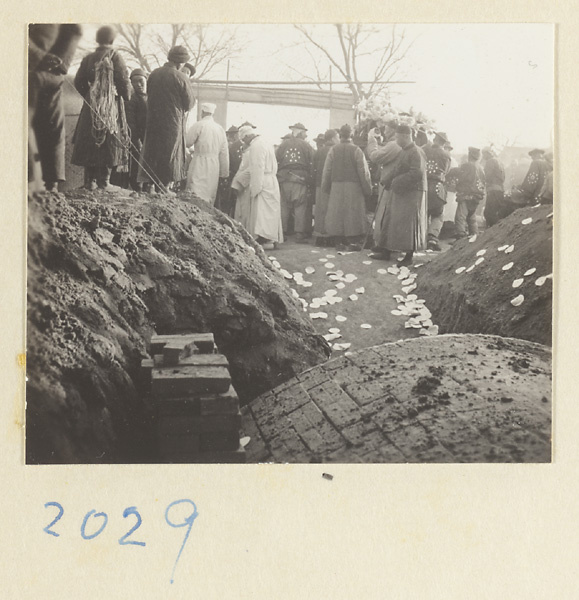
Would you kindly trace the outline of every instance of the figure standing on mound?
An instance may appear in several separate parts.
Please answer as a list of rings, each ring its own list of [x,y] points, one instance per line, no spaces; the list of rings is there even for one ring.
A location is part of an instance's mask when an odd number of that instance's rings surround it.
[[[343,125],[339,131],[340,142],[331,148],[326,158],[322,178],[322,192],[329,194],[328,206],[325,221],[325,229],[327,234],[337,240],[337,249],[361,250],[361,243],[367,228],[365,204],[365,197],[371,196],[372,188],[369,168],[362,150],[352,142],[352,128],[348,125]]]
[[[226,134],[222,126],[214,121],[213,115],[216,109],[216,105],[211,103],[202,103],[201,108],[201,120],[193,124],[186,134],[186,148],[194,147],[193,156],[187,174],[187,189],[210,204],[215,204],[219,182],[220,179],[226,179],[229,175],[229,152]]]
[[[58,183],[65,180],[65,118],[62,100],[62,86],[82,33],[82,28],[77,24],[30,24],[29,28],[28,75],[29,79],[28,100],[29,119],[28,162],[28,181],[38,183],[42,175],[46,191],[58,191]],[[38,160],[41,167],[41,174],[38,168]]]
[[[84,57],[75,77],[74,84],[77,90],[83,96],[84,101],[73,138],[74,144],[71,163],[85,168],[85,188],[92,189],[117,190],[118,188],[110,185],[111,168],[128,164],[129,134],[123,101],[129,101],[131,93],[130,83],[126,66],[122,56],[112,46],[117,33],[111,26],[103,26],[97,30],[96,40],[99,45],[94,52]]]
[[[311,183],[314,150],[306,140],[307,130],[303,124],[297,123],[290,127],[291,137],[283,140],[276,152],[278,167],[278,178],[281,196],[282,219],[284,235],[289,233],[290,220],[293,214],[296,243],[307,243],[308,232],[311,228],[311,222],[308,224],[308,189]]]
[[[482,153],[484,164],[483,166],[485,174],[486,191],[487,195],[484,212],[487,229],[495,224],[502,218],[504,210],[504,191],[505,171],[504,167],[496,156],[496,150],[492,146],[483,148]]]
[[[468,147],[468,161],[460,166],[456,174],[457,207],[455,221],[457,237],[460,238],[478,233],[478,227],[476,213],[477,208],[484,197],[485,189],[485,173],[479,162],[481,157],[481,152],[479,148]]]
[[[385,189],[391,190],[391,194],[384,217],[383,246],[386,250],[382,253],[385,259],[389,259],[391,251],[400,251],[405,252],[405,256],[399,264],[404,265],[411,265],[414,251],[426,249],[427,216],[426,193],[427,188],[426,167],[426,158],[424,152],[416,146],[412,139],[412,129],[407,125],[399,125],[396,134],[396,142],[402,149],[397,158],[395,167],[384,182]]]
[[[190,59],[188,50],[182,46],[175,46],[169,51],[167,63],[152,72],[148,80],[147,117],[146,130],[138,181],[142,183],[154,183],[157,189],[160,184],[165,187],[174,182],[180,182],[186,178],[185,124],[186,114],[195,106],[195,99],[189,76],[179,69]]]

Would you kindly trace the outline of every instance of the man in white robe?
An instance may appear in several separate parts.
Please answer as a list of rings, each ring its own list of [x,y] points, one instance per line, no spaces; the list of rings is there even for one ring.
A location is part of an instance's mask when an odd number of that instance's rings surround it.
[[[189,148],[194,147],[193,157],[188,168],[186,189],[210,203],[214,205],[220,178],[227,178],[229,174],[229,153],[226,135],[224,129],[214,121],[213,116],[216,106],[210,103],[205,103],[201,105],[202,116],[201,120],[193,124],[187,132],[185,145]]]
[[[241,220],[247,222],[246,227],[251,235],[266,249],[273,249],[276,242],[283,242],[279,183],[276,176],[277,172],[277,163],[274,149],[263,140],[252,127],[246,126],[241,128],[239,132],[240,138],[248,147],[243,155],[242,162],[232,184],[232,188],[238,190],[238,204],[241,197],[241,207],[248,205],[248,214],[244,215],[240,214]]]

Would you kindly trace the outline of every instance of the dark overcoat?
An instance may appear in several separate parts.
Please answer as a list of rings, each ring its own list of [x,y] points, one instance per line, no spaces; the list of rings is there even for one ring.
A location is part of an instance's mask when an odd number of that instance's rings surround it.
[[[153,180],[148,173],[152,171],[158,180],[165,185],[171,182],[177,182],[186,178],[186,156],[185,135],[186,113],[195,106],[195,98],[189,78],[172,63],[167,64],[154,70],[149,77],[147,84],[147,120],[143,154],[143,165],[139,173],[139,181],[146,182]]]
[[[124,119],[124,107],[123,102],[130,99],[131,86],[125,62],[120,54],[109,46],[99,46],[96,51],[84,57],[75,77],[74,84],[78,92],[83,96],[84,100],[73,138],[74,146],[71,160],[72,164],[85,167],[114,167],[124,163],[128,154],[126,145],[128,140],[123,139],[120,133]],[[107,132],[104,143],[98,146],[93,133],[93,113],[89,105],[90,97],[90,88],[95,79],[96,65],[110,51],[114,72],[114,100],[117,106],[119,116],[116,132]]]

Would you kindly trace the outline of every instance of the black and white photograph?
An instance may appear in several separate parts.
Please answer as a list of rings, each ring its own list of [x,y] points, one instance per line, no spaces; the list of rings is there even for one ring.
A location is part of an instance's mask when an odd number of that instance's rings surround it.
[[[549,23],[408,24],[374,23],[281,24],[115,23],[32,23],[28,24],[27,253],[25,464],[197,464],[550,463],[552,459],[552,392],[554,175],[557,171],[555,128],[555,28]]]

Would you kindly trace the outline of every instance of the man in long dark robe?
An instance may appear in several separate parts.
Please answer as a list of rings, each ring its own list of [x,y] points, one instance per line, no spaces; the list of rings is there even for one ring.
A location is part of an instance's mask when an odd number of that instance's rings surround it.
[[[428,216],[430,221],[427,233],[427,247],[432,250],[440,251],[439,237],[443,224],[443,215],[447,192],[445,183],[446,175],[450,168],[451,159],[449,153],[444,149],[444,145],[449,142],[448,138],[444,132],[436,132],[433,143],[423,146],[423,150],[425,154],[427,162],[427,181],[428,187],[427,196]]]
[[[147,120],[142,165],[139,171],[138,182],[153,182],[156,188],[166,187],[172,182],[181,182],[186,176],[185,115],[196,103],[189,77],[179,69],[190,59],[188,51],[183,46],[175,46],[168,52],[168,62],[151,73],[148,80]]]
[[[401,150],[395,140],[398,124],[394,121],[390,121],[386,126],[384,134],[384,145],[379,145],[377,137],[380,133],[378,129],[371,129],[368,133],[368,143],[366,147],[366,153],[370,161],[380,168],[379,196],[374,218],[373,252],[370,257],[381,260],[390,260],[390,253],[385,246],[387,222],[385,218],[386,212],[392,193],[390,189],[386,189],[385,182],[389,180],[396,166],[396,160]]]
[[[315,185],[314,224],[314,234],[316,246],[326,246],[332,243],[332,238],[326,233],[325,226],[325,219],[327,211],[329,199],[329,195],[322,190],[322,178],[325,162],[330,149],[339,142],[338,132],[333,129],[328,129],[323,136],[324,144],[315,151],[313,161],[313,177]]]
[[[345,125],[340,128],[340,142],[330,149],[326,158],[323,171],[321,188],[323,192],[329,195],[328,206],[325,221],[325,229],[328,235],[334,238],[337,250],[343,250],[358,251],[362,249],[361,242],[366,232],[367,226],[365,207],[365,197],[370,196],[372,189],[370,173],[363,151],[352,142],[352,131],[349,125]]]
[[[40,161],[42,179],[47,191],[57,191],[58,183],[65,180],[65,118],[62,100],[62,86],[82,33],[82,28],[77,24],[30,24],[29,29],[29,62],[28,66],[29,80],[28,100],[29,116],[29,139],[28,143],[29,155],[29,181],[39,180],[40,176],[36,162]]]
[[[482,149],[482,154],[484,162],[483,166],[485,174],[486,192],[487,196],[484,211],[484,215],[487,229],[495,224],[503,217],[504,207],[504,192],[505,170],[502,164],[495,155],[495,150],[491,147],[487,147]]]
[[[397,130],[396,137],[396,142],[402,149],[397,158],[395,169],[384,183],[385,188],[392,191],[391,198],[388,204],[385,216],[386,224],[384,235],[385,258],[389,258],[387,253],[394,251],[401,251],[406,253],[399,265],[410,265],[415,251],[424,249],[426,245],[427,218],[426,199],[427,182],[426,175],[426,159],[424,153],[412,140],[412,129],[406,125],[400,125]]]
[[[85,187],[92,189],[96,187],[106,190],[119,189],[110,185],[111,169],[128,161],[128,128],[126,124],[123,101],[128,101],[132,92],[126,66],[121,54],[112,48],[116,33],[112,27],[104,26],[97,30],[96,40],[99,45],[94,52],[84,57],[75,77],[74,84],[78,92],[83,96],[84,100],[74,136],[74,145],[71,163],[85,168]],[[113,79],[112,89],[99,89],[97,76],[103,61],[111,61],[113,71],[112,75]],[[98,93],[102,103],[94,103],[91,97],[94,93],[95,78],[97,81]]]

